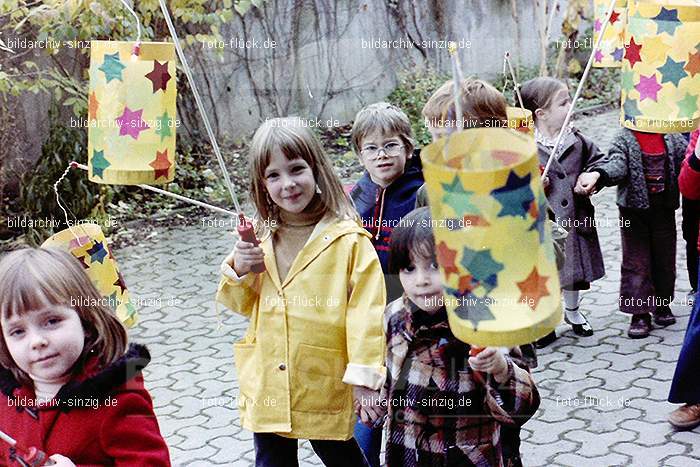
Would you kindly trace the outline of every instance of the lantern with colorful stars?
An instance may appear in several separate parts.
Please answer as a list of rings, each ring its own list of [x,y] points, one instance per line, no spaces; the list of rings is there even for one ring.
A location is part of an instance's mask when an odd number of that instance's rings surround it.
[[[626,47],[622,68],[622,99],[621,122],[626,127],[635,130],[658,133],[688,132],[700,126],[700,5],[686,0],[665,1],[640,1],[630,0],[625,38]]]
[[[132,53],[135,43],[112,41],[91,41],[90,83],[88,101],[88,156],[89,178],[93,182],[109,184],[163,184],[173,180],[175,172],[176,88],[175,78],[176,74],[175,47],[170,43],[142,43],[138,55]]]
[[[137,312],[130,299],[126,285],[111,250],[99,225],[86,223],[74,226],[70,229],[63,230],[48,238],[41,246],[48,248],[58,248],[70,252],[80,263],[93,284],[104,299],[104,304],[115,310],[116,315],[125,326],[130,327],[136,324],[137,318]]]
[[[624,30],[626,22],[627,12],[627,0],[617,0],[609,20],[607,16],[609,6],[611,2],[608,0],[594,0],[595,14],[593,44],[597,43],[601,31],[606,20],[608,21],[599,49],[595,51],[593,66],[601,68],[612,68],[621,67],[624,54]]]
[[[516,130],[522,133],[528,134],[534,137],[534,122],[531,110],[518,107],[513,107],[509,106],[507,109],[508,127]]]
[[[541,181],[534,138],[504,128],[479,128],[454,133],[448,138],[443,138],[424,148],[421,154],[433,223],[438,261],[443,281],[445,304],[452,333],[462,341],[479,346],[514,346],[532,342],[552,331],[561,319],[560,289],[550,229],[546,221],[546,199]]]

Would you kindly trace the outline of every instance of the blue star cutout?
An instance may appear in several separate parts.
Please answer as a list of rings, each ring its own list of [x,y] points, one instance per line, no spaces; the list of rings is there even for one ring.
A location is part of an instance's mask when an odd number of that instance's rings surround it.
[[[624,53],[624,48],[616,48],[611,54],[611,55],[615,61],[621,61],[623,57]]]
[[[672,82],[677,88],[679,85],[679,81],[688,76],[684,68],[686,62],[676,62],[669,57],[667,57],[666,63],[661,67],[657,68],[662,74],[662,78],[661,83]]]
[[[464,246],[461,263],[464,268],[471,274],[473,278],[489,291],[497,286],[497,274],[504,269],[503,264],[494,260],[490,250],[476,251]]]
[[[461,294],[457,290],[448,288],[447,292],[454,296],[458,304],[455,310],[455,314],[462,319],[470,321],[476,331],[481,321],[492,320],[496,318],[490,311],[489,305],[493,300],[487,296],[483,297],[478,297],[471,293]]]
[[[530,185],[531,173],[519,178],[514,171],[511,171],[505,185],[502,187],[491,191],[491,193],[502,206],[501,210],[498,214],[499,217],[509,216],[519,216],[526,218],[531,202],[535,199]]]
[[[637,101],[628,97],[625,102],[623,109],[625,117],[625,120],[635,121],[637,116],[643,115],[642,114],[638,107]]]
[[[658,34],[665,32],[672,36],[675,34],[675,29],[682,25],[678,18],[678,9],[669,9],[662,7],[660,12],[657,16],[653,18],[656,22],[658,30]]]
[[[93,150],[92,165],[93,177],[98,176],[103,179],[103,171],[111,165],[104,156],[104,151],[99,151]]]
[[[91,257],[91,261],[94,262],[96,261],[102,264],[104,259],[108,254],[102,243],[103,242],[95,242],[91,248],[86,251]]]
[[[121,302],[118,298],[116,292],[114,292],[109,296],[108,300],[108,304],[113,310],[117,310],[116,309]]]
[[[119,57],[119,53],[115,52],[114,54],[105,54],[103,63],[98,69],[104,72],[107,83],[114,79],[122,81],[122,70],[127,67],[121,63]]]
[[[470,201],[470,197],[475,193],[464,189],[458,176],[455,175],[453,182],[450,184],[441,184],[445,193],[442,198],[442,202],[449,206],[461,217],[465,214],[479,214],[479,209]]]

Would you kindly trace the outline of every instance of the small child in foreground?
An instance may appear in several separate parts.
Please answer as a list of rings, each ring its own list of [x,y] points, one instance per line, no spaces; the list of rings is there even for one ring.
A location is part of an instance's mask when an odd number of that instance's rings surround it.
[[[0,428],[26,447],[35,447],[50,456],[57,467],[69,467],[77,465],[170,466],[168,448],[160,432],[150,395],[145,388],[141,371],[150,361],[149,352],[144,346],[133,344],[127,347],[127,332],[90,281],[79,262],[63,250],[26,248],[7,254],[0,262],[0,366]],[[15,450],[0,442],[0,466],[18,465]]]
[[[385,330],[387,342],[387,381],[384,389],[388,436],[386,448],[386,466],[403,467],[443,465],[456,466],[476,465],[483,466],[504,466],[500,436],[501,426],[521,426],[535,413],[541,400],[530,373],[513,362],[520,357],[519,349],[512,349],[508,356],[496,347],[488,347],[476,356],[469,357],[470,346],[458,340],[450,330],[444,305],[440,274],[436,260],[429,209],[424,207],[411,212],[394,232],[389,263],[391,273],[398,273],[405,292],[403,296],[387,306],[385,313]]]

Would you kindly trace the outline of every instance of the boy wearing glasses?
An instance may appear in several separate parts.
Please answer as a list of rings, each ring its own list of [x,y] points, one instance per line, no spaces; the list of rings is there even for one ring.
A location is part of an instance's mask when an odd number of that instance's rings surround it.
[[[392,104],[382,102],[368,105],[357,113],[351,132],[351,141],[353,149],[358,156],[365,172],[350,193],[352,199],[366,229],[372,236],[372,241],[384,272],[387,291],[387,304],[401,296],[403,292],[398,277],[388,275],[388,259],[392,232],[404,216],[414,209],[417,191],[424,182],[419,154],[415,149],[410,121],[404,112]],[[381,425],[370,429],[358,422],[355,429],[355,436],[371,467],[378,467],[381,444]]]

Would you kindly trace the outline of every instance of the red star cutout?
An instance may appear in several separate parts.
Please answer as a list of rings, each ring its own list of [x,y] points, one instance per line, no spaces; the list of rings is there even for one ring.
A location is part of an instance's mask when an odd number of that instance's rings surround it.
[[[630,62],[630,66],[633,67],[638,62],[642,61],[640,53],[642,48],[642,44],[636,44],[633,37],[632,37],[629,44],[626,45],[625,59],[626,59]]]
[[[463,221],[466,226],[475,227],[487,227],[491,225],[484,217],[477,215],[463,215]]]
[[[696,51],[695,54],[689,54],[688,62],[685,66],[684,69],[693,77],[700,72],[700,51]]]
[[[145,75],[148,79],[152,81],[153,94],[160,90],[166,91],[167,82],[171,79],[171,75],[167,71],[168,61],[161,65],[158,61],[154,61],[154,69],[149,73]]]
[[[161,177],[167,178],[169,170],[172,164],[168,159],[167,149],[163,152],[157,152],[157,156],[155,160],[148,164],[155,169],[155,178],[156,180]]]
[[[118,287],[122,290],[121,291],[122,296],[127,288],[122,276],[121,272],[118,272],[118,277],[117,281],[114,282],[113,285]]]
[[[492,157],[497,160],[501,161],[505,165],[510,165],[518,161],[520,157],[518,153],[510,151],[500,150],[496,150],[492,152]]]
[[[88,108],[89,116],[89,120],[92,120],[97,118],[97,112],[99,104],[96,98],[96,93],[93,91],[89,96]]]
[[[461,296],[465,295],[470,292],[475,288],[476,284],[475,284],[471,275],[466,275],[464,276],[460,276],[458,284],[458,289]]]
[[[89,269],[89,265],[85,262],[85,256],[79,256],[77,258],[84,270],[85,269]]]
[[[620,14],[617,12],[613,11],[613,12],[610,18],[610,21],[609,21],[611,25],[618,21]]]
[[[516,283],[521,292],[520,301],[525,302],[534,310],[536,309],[542,297],[551,295],[547,289],[546,284],[548,277],[546,276],[540,276],[537,271],[536,267],[533,267],[533,269],[526,279]]]
[[[457,255],[457,251],[449,248],[445,242],[440,242],[437,248],[437,256],[439,264],[441,265],[445,274],[448,279],[451,273],[459,274],[459,270],[455,264],[455,260]]]

